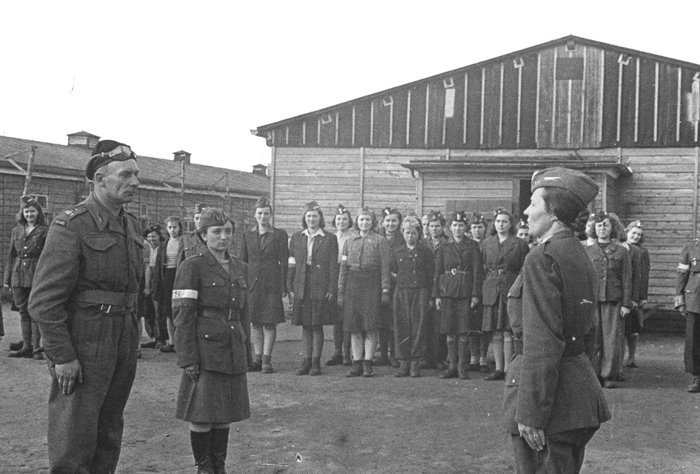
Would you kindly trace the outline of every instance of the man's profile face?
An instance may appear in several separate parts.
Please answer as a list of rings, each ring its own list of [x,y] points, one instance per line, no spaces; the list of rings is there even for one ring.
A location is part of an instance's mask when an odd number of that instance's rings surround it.
[[[133,158],[125,161],[116,161],[109,163],[105,166],[98,169],[96,173],[98,186],[102,187],[107,198],[117,203],[122,204],[128,203],[132,201],[138,188],[139,184],[138,176],[139,170],[137,163]]]

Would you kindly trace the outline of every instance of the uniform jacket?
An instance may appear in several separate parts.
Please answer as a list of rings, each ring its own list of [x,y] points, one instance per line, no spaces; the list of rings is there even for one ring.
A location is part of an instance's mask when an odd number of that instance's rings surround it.
[[[676,271],[678,272],[677,281],[675,303],[676,308],[684,304],[688,312],[700,313],[700,241],[696,240],[685,245],[681,252],[680,261]]]
[[[631,309],[632,287],[632,270],[629,251],[619,243],[612,241],[604,251],[597,243],[584,247],[596,270],[599,280],[598,302],[616,302],[621,301],[622,305]]]
[[[339,293],[344,294],[347,277],[348,270],[379,270],[381,274],[381,280],[382,290],[390,290],[391,286],[390,262],[391,256],[391,251],[387,240],[383,237],[371,230],[367,235],[363,237],[359,233],[346,241],[342,254],[338,284]]]
[[[283,230],[272,227],[270,231],[272,235],[265,238],[261,247],[257,227],[256,226],[245,232],[243,241],[241,259],[249,264],[249,291],[260,291],[273,293],[277,297],[281,297],[282,293],[287,292],[286,285],[289,258],[287,233]]]
[[[295,299],[303,299],[306,291],[309,290],[308,297],[317,300],[324,299],[329,292],[334,298],[337,294],[337,287],[339,271],[337,238],[334,234],[324,231],[322,235],[318,234],[314,238],[312,250],[312,265],[307,268],[308,246],[308,236],[302,232],[298,232],[292,235],[289,250],[289,264],[287,288],[294,292]],[[310,278],[310,289],[305,287],[307,277],[306,272],[309,267],[311,271]]]
[[[628,250],[631,264],[631,276],[632,286],[631,301],[639,303],[640,299],[642,275],[642,252],[638,247],[627,243],[621,244]]]
[[[154,300],[160,304],[162,304],[165,298],[169,298],[172,296],[164,294],[164,287],[163,283],[164,279],[164,274],[166,267],[166,251],[170,238],[169,236],[166,240],[160,243],[157,250],[156,263],[154,270],[153,281],[153,294]],[[181,262],[180,256],[184,255],[184,237],[182,237],[179,242],[178,251],[178,262]]]
[[[48,231],[48,226],[42,224],[35,226],[29,234],[25,236],[25,227],[22,225],[15,226],[12,231],[9,254],[6,262],[5,273],[4,272],[5,283],[13,287],[23,287],[27,288],[32,286],[32,281],[39,257],[44,247]]]
[[[179,366],[183,368],[197,363],[202,370],[231,374],[241,374],[247,371],[247,359],[245,346],[246,336],[243,328],[249,321],[247,311],[247,265],[239,259],[229,257],[229,272],[224,268],[207,249],[185,260],[178,268],[172,296],[174,319],[176,330],[175,335]]]
[[[450,239],[443,234],[438,240],[437,242],[433,242],[432,238],[429,237],[424,239],[423,241],[427,247],[431,250],[435,258],[440,247],[448,243],[449,243]]]
[[[500,295],[505,297],[517,276],[529,251],[527,243],[523,240],[511,235],[499,245],[498,235],[494,235],[484,240],[480,245],[484,266],[485,278],[483,286],[483,306],[492,306],[497,303]]]
[[[515,338],[522,340],[522,354],[516,354],[509,365],[506,377],[504,408],[507,429],[512,434],[518,434],[517,423],[542,429],[548,434],[596,426],[610,419],[608,408],[590,359],[595,349],[595,321],[598,284],[596,272],[579,241],[565,230],[554,235],[544,243],[532,249],[527,257],[521,272],[509,293],[508,312]],[[578,344],[578,354],[565,353],[567,346],[571,348]]]
[[[195,231],[183,236],[181,240],[181,244],[178,259],[178,265],[187,258],[188,258],[194,255],[203,253],[206,248],[206,244],[200,235]]]
[[[452,242],[443,245],[438,251],[436,258],[432,297],[467,298],[476,297],[481,301],[483,280],[483,267],[479,245],[465,235],[460,243]]]
[[[646,301],[648,298],[649,274],[650,272],[650,259],[648,250],[646,248],[639,245],[635,246],[640,250],[641,254],[642,267],[641,272],[640,291],[639,295],[640,301]]]
[[[414,249],[410,249],[405,245],[395,250],[392,256],[390,267],[391,272],[396,274],[396,288],[424,288],[432,291],[434,272],[434,256],[428,247],[418,243]]]
[[[91,194],[85,201],[64,211],[54,218],[49,230],[44,251],[40,256],[29,301],[29,313],[39,323],[46,353],[49,359],[56,364],[64,364],[76,359],[76,349],[70,335],[71,317],[77,311],[99,314],[137,313],[136,301],[143,265],[142,250],[147,245],[140,236],[141,232],[138,218],[122,209],[120,216],[116,216],[105,207]],[[99,344],[99,340],[76,341],[80,344]]]

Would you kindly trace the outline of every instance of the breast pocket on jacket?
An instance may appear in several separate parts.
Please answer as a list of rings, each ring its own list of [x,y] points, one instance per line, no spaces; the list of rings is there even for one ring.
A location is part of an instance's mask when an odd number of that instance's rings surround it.
[[[116,241],[114,237],[110,235],[98,234],[88,234],[83,237],[84,262],[86,270],[85,278],[90,279],[111,280],[108,275],[120,276],[115,270],[115,266],[124,265],[125,262],[110,261],[110,249],[116,245]]]
[[[222,306],[228,304],[227,300],[228,290],[226,281],[222,278],[214,275],[205,278],[202,282],[202,285],[200,299],[204,301],[211,302],[214,306],[218,306],[220,302]]]

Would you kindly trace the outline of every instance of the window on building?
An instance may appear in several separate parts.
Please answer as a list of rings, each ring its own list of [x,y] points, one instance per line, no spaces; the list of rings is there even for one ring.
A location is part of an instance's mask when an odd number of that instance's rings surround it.
[[[42,208],[45,211],[48,207],[48,196],[46,195],[31,195],[39,204]]]
[[[142,203],[140,206],[140,215],[145,216],[149,215],[148,214],[148,204],[146,203]]]
[[[193,232],[195,229],[195,224],[193,220],[188,220],[183,222],[183,227],[186,233],[187,232]]]

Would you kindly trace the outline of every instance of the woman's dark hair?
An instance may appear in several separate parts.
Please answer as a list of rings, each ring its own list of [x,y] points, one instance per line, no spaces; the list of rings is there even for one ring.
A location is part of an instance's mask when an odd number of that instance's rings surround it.
[[[348,217],[349,222],[348,226],[348,230],[352,228],[354,223],[352,217],[350,213],[346,208],[344,212],[336,214],[333,219],[332,225],[337,228],[336,221],[336,216],[346,214]]]
[[[211,227],[221,226],[226,224],[227,222],[231,222],[232,226],[232,233],[235,234],[236,225],[234,221],[227,214],[223,213],[225,220],[222,225],[221,223],[220,223],[216,225],[212,224],[211,225],[207,225],[196,230],[197,234],[203,237],[206,235],[208,229]]]
[[[612,241],[619,240],[619,232],[622,226],[614,213],[608,213],[601,210],[595,213],[592,217],[595,224],[602,222],[606,219],[610,220],[611,228],[610,238]],[[592,233],[591,237],[597,239],[598,237],[594,225],[591,231]]]
[[[391,208],[387,207],[382,212],[382,225],[385,218],[390,215],[396,215],[398,218],[399,224],[399,228],[401,227],[403,220],[403,219],[402,215],[399,210],[395,208]]]
[[[156,224],[149,227],[143,232],[142,237],[147,238],[149,234],[154,232],[157,233],[160,242],[162,242],[165,240],[162,234],[162,230],[160,226]]]
[[[35,225],[46,225],[46,220],[45,215],[41,206],[37,204],[36,206],[33,205],[24,207],[18,214],[17,218],[17,222],[25,227],[28,223],[23,213],[23,210],[30,207],[34,207],[37,211],[37,217]]]
[[[494,219],[491,228],[490,235],[494,236],[498,233],[495,227],[495,221],[499,215],[503,215],[508,216],[511,225],[508,231],[510,235],[515,235],[515,224],[514,217],[511,212],[503,208],[499,208],[494,211]]]
[[[576,233],[582,232],[585,228],[589,215],[589,211],[579,198],[566,189],[555,187],[544,187],[542,195],[546,211],[555,215],[558,220],[564,225]]]
[[[167,224],[173,222],[178,224],[179,232],[179,237],[183,236],[183,225],[182,227],[181,219],[177,216],[170,216],[165,219],[164,223],[165,223],[167,228]]]
[[[625,228],[625,234],[626,234],[634,228],[639,228],[642,232],[642,234],[639,240],[636,245],[642,245],[644,241],[644,229],[643,229],[641,221],[637,220],[632,222]]]
[[[354,224],[354,229],[359,232],[360,230],[358,224],[358,220],[361,215],[367,215],[371,218],[372,222],[370,229],[370,231],[375,231],[377,224],[377,219],[375,213],[367,208],[368,209],[363,208],[357,215]]]
[[[306,230],[308,226],[305,220],[305,217],[308,212],[318,212],[319,216],[319,228],[324,230],[325,226],[325,221],[324,217],[323,212],[320,208],[316,209],[310,210],[305,210],[302,216],[301,223],[302,221],[302,228]]]

